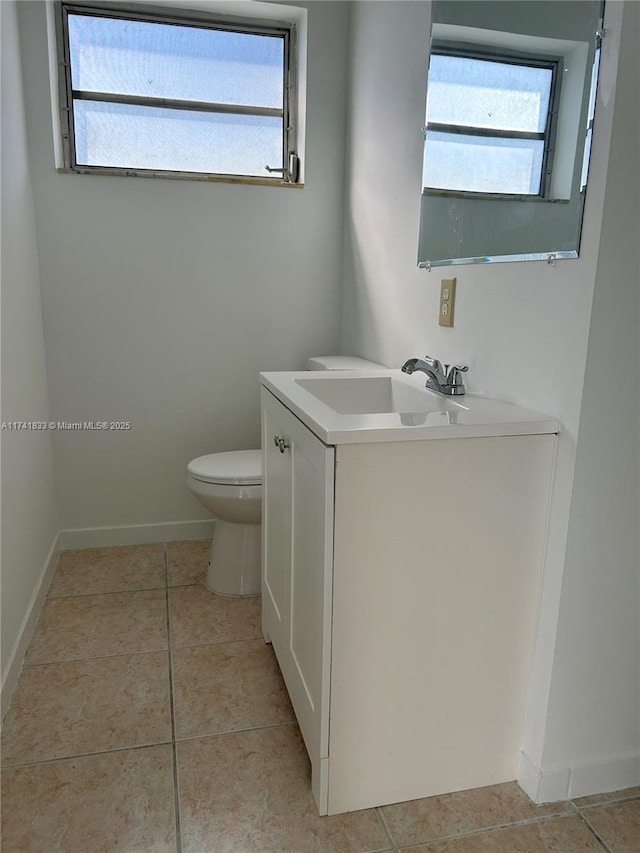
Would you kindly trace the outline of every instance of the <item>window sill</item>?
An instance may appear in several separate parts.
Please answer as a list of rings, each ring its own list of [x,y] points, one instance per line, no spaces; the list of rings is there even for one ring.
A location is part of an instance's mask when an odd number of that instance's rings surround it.
[[[487,200],[494,201],[499,200],[554,204],[568,204],[570,199],[545,198],[535,195],[488,193],[458,191],[423,188],[422,196],[472,200]]]
[[[57,166],[56,171],[61,174],[85,174],[103,176],[146,178],[195,181],[211,183],[226,183],[301,189],[305,186],[303,182],[293,183],[278,179],[243,176],[202,174],[196,173],[144,170],[136,170],[120,168],[98,167],[78,167],[71,169]]]

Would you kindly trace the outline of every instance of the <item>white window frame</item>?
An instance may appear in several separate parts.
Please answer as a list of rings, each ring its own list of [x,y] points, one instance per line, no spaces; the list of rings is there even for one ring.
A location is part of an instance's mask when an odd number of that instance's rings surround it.
[[[141,177],[156,177],[291,186],[302,186],[298,142],[298,37],[296,21],[215,14],[198,10],[148,5],[66,0],[55,0],[54,7],[55,42],[57,62],[57,99],[61,145],[57,149],[59,171],[79,173]],[[85,93],[72,87],[67,17],[68,13],[107,17],[117,19],[179,24],[205,29],[227,30],[237,32],[281,36],[284,44],[283,81],[283,105],[281,110],[243,105],[230,105],[100,93]],[[267,176],[86,165],[76,163],[73,106],[74,99],[98,100],[171,109],[185,109],[216,113],[238,113],[250,115],[277,115],[283,119],[282,167],[271,167]]]

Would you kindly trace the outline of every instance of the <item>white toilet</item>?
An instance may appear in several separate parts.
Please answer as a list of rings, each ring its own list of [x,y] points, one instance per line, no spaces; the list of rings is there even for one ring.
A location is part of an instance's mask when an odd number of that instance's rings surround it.
[[[188,464],[187,484],[203,506],[207,508],[217,520],[210,554],[206,585],[213,592],[225,595],[248,596],[261,594],[261,513],[262,479],[261,453],[260,449],[213,453],[196,458]],[[307,370],[362,370],[385,369],[382,365],[356,357],[340,356],[326,356],[308,359]]]
[[[210,554],[206,585],[211,591],[226,595],[256,595],[260,593],[262,467],[260,450],[244,450],[210,454],[193,459],[188,466],[187,485],[199,500],[216,518],[215,533]]]

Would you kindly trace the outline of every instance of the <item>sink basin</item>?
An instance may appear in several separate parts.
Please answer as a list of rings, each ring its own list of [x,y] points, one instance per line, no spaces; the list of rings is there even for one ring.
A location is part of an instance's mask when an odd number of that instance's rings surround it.
[[[296,380],[297,384],[339,414],[416,413],[451,411],[458,411],[467,407],[425,389],[413,387],[401,379],[390,376],[374,376],[362,377],[352,376],[348,377],[325,378],[315,377]]]
[[[361,371],[306,371],[261,373],[260,378],[264,389],[275,396],[325,443],[334,444],[478,437],[551,433],[558,432],[558,421],[541,413],[525,409],[507,402],[471,394],[455,397],[448,397],[425,388],[425,380],[422,374],[407,375],[397,368]]]

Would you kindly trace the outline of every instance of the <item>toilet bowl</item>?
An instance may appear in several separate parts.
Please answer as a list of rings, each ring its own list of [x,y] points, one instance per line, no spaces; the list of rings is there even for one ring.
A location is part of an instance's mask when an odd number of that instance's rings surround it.
[[[225,595],[248,596],[261,594],[261,522],[262,466],[260,450],[243,450],[209,454],[194,459],[188,464],[187,485],[204,507],[209,510],[216,520],[205,585],[213,592]],[[361,370],[384,369],[381,365],[357,357],[337,356],[327,356],[308,359],[307,370]]]
[[[193,459],[188,466],[187,484],[200,502],[216,519],[215,534],[213,538],[205,584],[211,591],[225,595],[251,596],[260,594],[261,548],[261,499],[262,493],[261,450],[245,450],[210,454]]]

